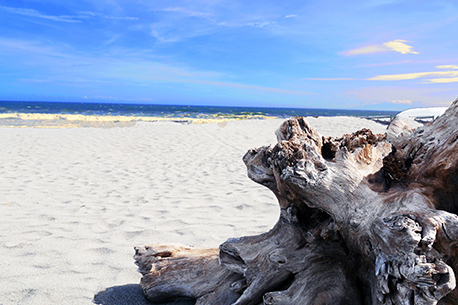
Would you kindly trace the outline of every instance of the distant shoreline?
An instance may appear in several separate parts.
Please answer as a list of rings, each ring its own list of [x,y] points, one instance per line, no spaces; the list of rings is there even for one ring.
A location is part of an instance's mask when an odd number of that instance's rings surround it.
[[[7,127],[40,127],[44,128],[75,127],[115,127],[134,126],[138,121],[150,122],[167,121],[184,124],[200,124],[252,119],[285,119],[291,117],[332,117],[341,116],[358,117],[385,121],[389,122],[397,113],[393,111],[374,111],[352,110],[323,109],[289,108],[248,107],[208,106],[156,105],[132,104],[82,103],[46,102],[10,102],[0,101],[0,126]]]
[[[277,118],[259,115],[221,116],[217,115],[202,117],[170,117],[146,116],[98,115],[68,114],[33,113],[0,113],[0,127],[27,127],[50,128],[63,128],[94,127],[110,128],[111,127],[126,127],[133,126],[138,122],[170,122],[184,124],[203,124],[252,119],[273,119]]]

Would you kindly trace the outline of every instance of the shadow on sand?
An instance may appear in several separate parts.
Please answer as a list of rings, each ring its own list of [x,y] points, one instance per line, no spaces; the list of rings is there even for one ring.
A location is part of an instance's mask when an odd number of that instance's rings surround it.
[[[103,305],[169,305],[194,305],[196,301],[192,300],[184,300],[167,303],[154,303],[147,300],[144,295],[141,288],[139,284],[126,284],[128,285],[110,287],[103,291],[98,292],[94,297],[93,303]]]

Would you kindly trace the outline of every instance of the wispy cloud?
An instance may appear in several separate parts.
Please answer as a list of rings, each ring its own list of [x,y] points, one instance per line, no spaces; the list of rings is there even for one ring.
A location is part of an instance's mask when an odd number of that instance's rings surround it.
[[[44,45],[39,42],[23,40],[15,39],[6,39],[0,37],[0,54],[6,55],[13,54],[26,54],[36,56],[41,56],[54,57],[67,58],[70,56],[67,54],[59,51],[51,47]]]
[[[37,75],[19,79],[20,82],[35,83],[62,84],[74,87],[90,87],[95,85],[114,84],[131,85],[143,88],[160,83],[175,83],[200,85],[208,88],[213,87],[225,87],[242,92],[251,91],[289,96],[304,96],[314,94],[307,91],[286,89],[281,87],[256,85],[228,81],[224,73],[212,71],[205,71],[182,65],[168,65],[163,63],[136,58],[118,57],[99,57],[91,55],[84,56],[72,54],[70,49],[68,54],[58,50],[56,46],[46,46],[37,42],[18,40],[8,40],[0,38],[0,55],[4,52],[26,54],[30,57],[39,59],[29,62],[22,62],[22,67],[39,66],[47,67],[46,78]],[[88,68],[93,72],[87,74]]]
[[[103,17],[107,19],[122,20],[139,20],[139,18],[135,17],[127,17],[129,16],[123,17],[111,16],[103,15]]]
[[[420,79],[424,79],[423,83],[445,83],[458,82],[458,71],[433,71],[431,72],[408,73],[404,74],[380,75],[370,78],[367,80],[378,81],[396,81],[405,80]],[[435,67],[441,69],[447,68],[445,69],[458,69],[458,66],[454,65],[443,65],[440,66]],[[425,79],[426,78],[431,78],[429,79]]]
[[[211,14],[209,13],[191,10],[188,9],[183,7],[169,7],[164,9],[163,10],[163,11],[168,12],[174,12],[179,13],[192,17],[200,17],[205,18],[210,16]]]
[[[413,61],[411,60],[402,60],[404,61],[390,62],[380,63],[370,64],[366,64],[355,66],[359,68],[362,67],[370,67],[387,66],[391,66],[405,64]]]
[[[275,22],[267,21],[264,21],[260,22],[249,22],[244,25],[258,28],[264,28],[269,26],[274,25],[277,23]]]
[[[114,43],[121,35],[120,34],[116,34],[114,35],[109,39],[106,41],[105,42],[106,46],[107,45]]]
[[[438,66],[435,68],[444,69],[458,69],[458,65],[440,65],[442,66]]]
[[[451,78],[440,78],[427,80],[426,82],[431,83],[447,83],[458,82],[458,77],[455,77]]]
[[[138,20],[140,19],[136,17],[122,16],[111,16],[99,13],[88,11],[81,11],[78,16],[75,16],[75,18],[79,18],[83,19],[99,17],[108,19],[119,20]]]
[[[82,20],[78,20],[76,16],[60,15],[58,16],[42,14],[42,13],[36,10],[32,9],[17,8],[11,7],[0,6],[0,9],[16,14],[31,17],[46,19],[61,22],[74,23],[78,23]]]
[[[113,77],[117,75],[121,76],[130,80],[135,80],[140,83],[147,84],[153,81],[154,82],[176,83],[202,85],[209,87],[223,87],[275,94],[294,96],[305,96],[315,94],[311,92],[300,90],[295,90],[273,87],[245,84],[220,80],[222,75],[219,73],[214,72],[192,71],[186,68],[180,67],[160,66],[150,63],[144,63],[140,69],[138,65],[127,64],[122,70],[122,74],[112,71],[109,72],[108,77]]]
[[[19,15],[50,20],[58,22],[75,23],[81,23],[85,19],[91,18],[100,17],[108,19],[123,20],[139,20],[135,17],[111,16],[102,14],[88,11],[84,11],[80,12],[76,15],[54,15],[44,14],[34,9],[30,9],[18,8],[12,7],[0,6],[0,9],[11,13]]]
[[[413,103],[413,101],[409,100],[394,100],[390,101],[391,103],[396,104],[407,105],[405,104],[409,105]]]
[[[307,91],[295,90],[285,89],[272,87],[268,87],[253,85],[248,85],[237,83],[228,82],[208,81],[193,80],[189,80],[185,82],[189,82],[196,83],[200,84],[216,86],[221,86],[234,88],[245,89],[271,93],[275,93],[287,95],[302,96],[315,94]]]
[[[405,40],[396,39],[396,40],[389,41],[379,45],[371,45],[341,52],[340,55],[350,56],[368,54],[394,51],[403,54],[419,54],[418,52],[414,51],[412,46],[406,44],[407,41]]]
[[[181,38],[177,37],[166,38],[160,34],[158,30],[154,29],[152,29],[150,33],[153,37],[157,39],[157,42],[162,43],[173,43],[179,41],[180,39]]]
[[[368,79],[368,80],[383,81],[390,81],[407,80],[423,78],[430,77],[451,77],[458,76],[458,71],[450,71],[446,72],[427,72],[411,73],[403,74],[383,75],[379,75]]]
[[[383,86],[381,87],[366,87],[348,91],[345,93],[351,96],[351,97],[365,101],[371,101],[372,104],[377,104],[386,103],[400,105],[415,105],[416,107],[425,106],[448,106],[456,97],[456,90],[452,88],[417,87],[399,86]]]
[[[244,27],[248,26],[249,27],[262,28],[273,27],[277,25],[277,21],[264,21],[266,20],[260,21],[248,21],[242,20],[244,21],[232,21],[228,22],[228,21],[217,22],[216,25],[226,27],[234,27],[232,28],[240,27]]]
[[[305,80],[323,81],[333,81],[350,80],[358,80],[354,78],[302,78]]]

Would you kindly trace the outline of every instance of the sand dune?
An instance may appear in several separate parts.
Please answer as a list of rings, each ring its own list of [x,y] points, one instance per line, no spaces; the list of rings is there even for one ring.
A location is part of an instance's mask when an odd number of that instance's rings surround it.
[[[1,272],[0,304],[91,304],[95,294],[105,290],[104,304],[122,304],[122,300],[112,295],[124,291],[132,294],[131,304],[143,304],[136,285],[141,280],[132,259],[134,246],[150,243],[179,243],[198,246],[215,247],[230,237],[258,234],[268,231],[278,219],[279,208],[273,195],[265,188],[248,180],[242,158],[247,149],[276,143],[274,132],[283,120],[244,120],[222,124],[184,125],[167,122],[140,122],[131,127],[103,129],[99,128],[48,129],[34,128],[0,128],[0,212],[2,216],[0,224],[0,266]],[[309,121],[321,134],[339,136],[365,127],[382,134],[385,126],[363,119],[338,117],[334,118],[310,118]]]

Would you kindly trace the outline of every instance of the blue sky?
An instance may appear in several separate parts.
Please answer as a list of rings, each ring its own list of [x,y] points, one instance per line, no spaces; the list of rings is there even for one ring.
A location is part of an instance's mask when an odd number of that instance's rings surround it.
[[[358,1],[354,0],[284,1],[197,0],[189,1],[133,0],[102,0],[62,1],[52,0],[0,1],[0,100],[43,101],[131,102],[135,103],[246,106],[397,110],[425,106],[446,106],[458,96],[458,1],[426,0],[399,1],[390,0]]]

